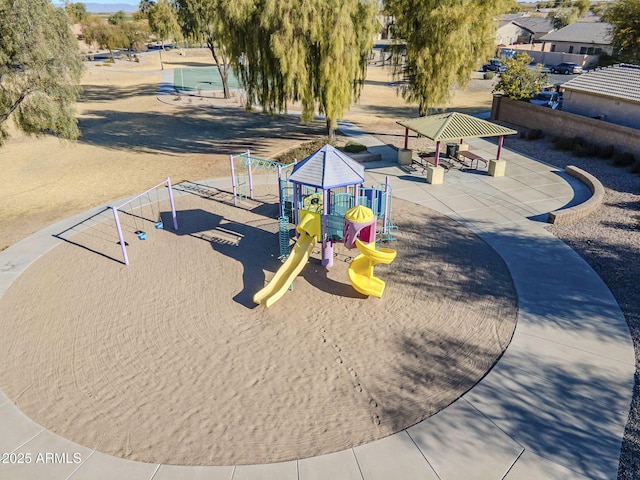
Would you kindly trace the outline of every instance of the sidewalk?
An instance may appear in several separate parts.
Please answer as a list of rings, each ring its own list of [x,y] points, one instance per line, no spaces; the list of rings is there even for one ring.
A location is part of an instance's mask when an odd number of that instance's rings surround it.
[[[502,154],[508,165],[506,177],[490,177],[483,171],[449,170],[442,185],[429,185],[423,175],[397,165],[394,150],[346,123],[339,128],[382,156],[382,161],[366,164],[367,182],[378,183],[389,177],[394,196],[446,214],[475,232],[499,253],[510,270],[518,296],[518,324],[512,341],[499,363],[478,384],[448,408],[418,424],[381,440],[332,454],[276,464],[214,467],[186,467],[139,463],[112,457],[69,442],[27,419],[0,391],[0,451],[16,453],[0,466],[0,479],[188,479],[328,479],[333,480],[448,479],[543,479],[616,478],[620,446],[633,388],[634,354],[625,319],[610,292],[592,269],[572,250],[544,229],[546,212],[584,201],[590,194],[586,187],[557,169],[505,149]],[[27,266],[59,241],[50,236],[75,222],[74,217],[39,232],[0,253],[0,296]],[[473,149],[490,156],[496,147],[483,140],[470,140]],[[35,462],[39,454],[59,454],[49,462]],[[215,179],[207,184],[228,187],[229,179]],[[31,463],[14,463],[25,453],[31,454]]]

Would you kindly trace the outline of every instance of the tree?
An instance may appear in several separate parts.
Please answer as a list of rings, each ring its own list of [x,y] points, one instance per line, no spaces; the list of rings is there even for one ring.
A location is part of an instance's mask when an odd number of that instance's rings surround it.
[[[591,4],[590,0],[577,0],[572,3],[571,1],[557,2],[557,7],[560,7],[555,11],[550,13],[551,23],[555,29],[560,29],[572,23],[585,16],[591,8]]]
[[[168,38],[176,38],[180,33],[180,25],[178,24],[177,15],[175,9],[169,4],[168,0],[160,0],[150,8],[148,12],[149,25],[151,32],[161,39],[163,50],[165,46],[165,40]]]
[[[147,20],[140,20],[138,21],[134,21],[126,22],[119,26],[123,35],[127,39],[127,44],[126,46],[129,51],[142,51],[146,50],[146,41],[149,37],[149,28]]]
[[[65,10],[69,16],[73,23],[79,23],[88,17],[88,13],[85,4],[81,2],[71,3],[65,5]]]
[[[554,29],[558,30],[570,24],[575,22],[578,18],[576,11],[571,8],[561,8],[551,13],[551,22]]]
[[[612,24],[612,44],[616,49],[620,58],[625,61],[636,64],[640,64],[640,0],[618,0],[608,8],[603,20]]]
[[[537,93],[541,91],[547,82],[547,75],[541,72],[542,65],[538,65],[532,71],[528,66],[532,59],[527,53],[518,53],[513,59],[505,59],[504,63],[507,68],[505,72],[501,73],[500,78],[494,89],[494,92],[500,92],[512,100],[529,100]]]
[[[151,0],[141,0],[139,3],[138,10],[144,14],[146,16],[148,16],[150,9],[155,5],[155,1]]]
[[[89,45],[97,44],[100,48],[109,50],[112,63],[114,60],[114,56],[113,51],[116,49],[129,47],[129,40],[120,25],[116,25],[106,22],[102,18],[95,16],[90,16],[82,24],[82,31],[85,43]]]
[[[334,137],[338,121],[358,96],[365,77],[367,59],[373,43],[373,36],[377,27],[375,16],[378,4],[369,1],[349,0],[312,0],[304,2],[294,1],[263,0],[258,4],[254,4],[250,14],[240,15],[244,20],[237,29],[232,28],[236,41],[233,58],[238,60],[234,64],[247,93],[247,107],[258,102],[267,113],[285,111],[289,100],[301,102],[303,122],[314,118],[316,110],[326,118],[328,137]]]
[[[114,25],[120,25],[126,22],[126,14],[123,10],[119,10],[113,14],[108,17],[108,20],[109,24]]]
[[[230,98],[230,92],[228,80],[231,65],[228,51],[233,40],[230,29],[230,18],[252,0],[231,1],[225,0],[173,0],[178,13],[178,20],[184,35],[195,41],[200,41],[206,44],[211,53],[220,75],[222,81],[224,98]]]
[[[49,0],[0,0],[0,87],[0,146],[8,137],[6,121],[11,117],[19,129],[28,134],[39,134],[51,132],[68,139],[76,139],[79,133],[75,111],[76,101],[80,91],[79,83],[82,76],[83,67],[76,39],[70,29],[68,17],[63,9],[54,7]]]
[[[577,16],[581,18],[587,15],[587,14],[591,8],[591,1],[589,0],[577,0],[573,3],[573,7],[577,14]]]
[[[419,102],[419,115],[426,115],[429,110],[442,104],[449,99],[451,87],[457,84],[462,87],[466,86],[480,63],[494,54],[496,24],[495,19],[498,14],[508,10],[512,4],[509,0],[486,1],[482,0],[386,0],[386,12],[396,18],[395,36],[403,40],[395,47],[395,76],[407,82],[400,92],[406,100]]]
[[[513,13],[513,14],[517,13],[522,12],[533,10],[533,6],[524,6],[517,2],[517,0],[511,0],[509,6],[507,6],[505,11],[508,13]]]

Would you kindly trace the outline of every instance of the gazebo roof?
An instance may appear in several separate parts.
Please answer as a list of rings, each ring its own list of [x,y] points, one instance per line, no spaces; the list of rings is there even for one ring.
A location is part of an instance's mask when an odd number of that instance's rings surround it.
[[[398,124],[434,141],[438,141],[457,140],[467,138],[473,138],[497,136],[516,134],[517,131],[468,115],[455,112],[446,113],[427,116],[397,122]]]
[[[292,182],[324,189],[330,189],[350,185],[359,184],[364,182],[364,167],[346,154],[327,144],[298,163],[295,166],[288,180]]]

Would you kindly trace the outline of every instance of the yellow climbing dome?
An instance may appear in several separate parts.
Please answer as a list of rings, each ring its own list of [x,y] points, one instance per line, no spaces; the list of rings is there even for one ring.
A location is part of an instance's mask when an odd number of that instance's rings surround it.
[[[363,224],[371,222],[376,218],[371,209],[362,205],[358,205],[348,210],[345,215],[345,220],[351,222],[358,224]]]

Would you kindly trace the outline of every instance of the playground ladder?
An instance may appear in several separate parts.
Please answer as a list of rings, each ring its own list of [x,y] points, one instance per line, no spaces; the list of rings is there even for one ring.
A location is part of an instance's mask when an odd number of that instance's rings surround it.
[[[278,218],[278,222],[279,242],[280,252],[279,259],[283,260],[289,257],[290,251],[289,221],[289,216],[283,215]]]

